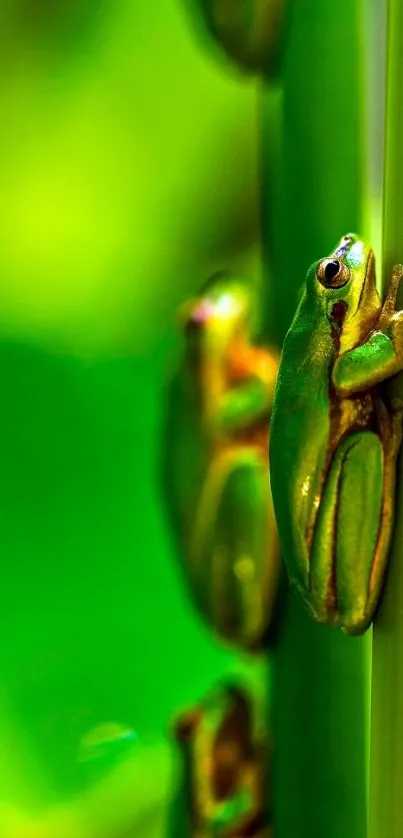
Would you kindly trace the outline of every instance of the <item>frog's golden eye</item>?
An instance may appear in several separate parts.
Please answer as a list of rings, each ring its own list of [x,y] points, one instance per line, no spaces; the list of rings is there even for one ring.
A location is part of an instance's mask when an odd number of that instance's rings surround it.
[[[338,259],[327,258],[322,260],[319,264],[316,272],[317,278],[322,285],[327,288],[339,288],[345,285],[350,278],[350,270],[343,262]]]

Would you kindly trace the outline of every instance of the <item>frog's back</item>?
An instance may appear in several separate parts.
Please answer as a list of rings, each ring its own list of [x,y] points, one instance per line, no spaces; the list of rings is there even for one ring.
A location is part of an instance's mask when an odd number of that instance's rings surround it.
[[[270,459],[271,465],[271,483],[276,515],[281,520],[280,527],[285,554],[293,556],[297,564],[302,562],[305,568],[308,554],[307,534],[312,522],[316,498],[320,491],[326,465],[329,442],[330,418],[329,376],[334,357],[334,350],[328,326],[321,317],[304,317],[304,312],[300,309],[285,339],[278,376],[271,423]]]

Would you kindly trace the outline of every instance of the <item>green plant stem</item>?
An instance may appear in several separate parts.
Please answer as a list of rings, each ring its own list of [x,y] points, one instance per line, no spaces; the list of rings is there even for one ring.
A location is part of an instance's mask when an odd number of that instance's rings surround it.
[[[265,238],[272,281],[268,303],[268,320],[280,345],[297,305],[297,296],[310,264],[328,252],[342,234],[360,229],[362,216],[362,116],[363,84],[360,3],[350,0],[304,0],[293,4],[284,60],[283,93],[281,108],[281,152],[278,156],[280,173],[265,167]],[[285,608],[283,628],[273,659],[273,728],[275,755],[273,768],[275,837],[284,838],[367,838],[367,777],[366,762],[369,638],[346,638],[338,631],[315,624],[305,613],[296,598],[289,593]],[[263,116],[263,159],[267,147],[279,146],[272,129],[273,90],[268,90]]]
[[[403,521],[402,514],[403,464],[401,456],[398,468],[395,529],[390,556],[390,565],[382,605],[374,626],[373,641],[372,711],[371,726],[371,765],[370,838],[401,838],[403,831],[402,787],[403,783]],[[403,120],[403,5],[400,0],[389,0],[387,36],[387,71],[383,246],[383,274],[385,291],[389,280],[393,264],[403,261],[403,179],[402,156]],[[403,380],[400,376],[393,384],[403,396]],[[398,307],[402,307],[401,296]]]

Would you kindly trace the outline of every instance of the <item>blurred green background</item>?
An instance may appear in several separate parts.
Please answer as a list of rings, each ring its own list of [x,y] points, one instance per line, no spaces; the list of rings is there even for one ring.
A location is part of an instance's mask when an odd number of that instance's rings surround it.
[[[57,805],[81,785],[76,753],[81,735],[102,722],[117,722],[134,730],[145,744],[160,742],[175,712],[200,697],[219,675],[251,667],[214,640],[188,602],[161,504],[158,480],[164,383],[180,349],[175,318],[176,305],[215,269],[230,266],[258,280],[260,268],[258,187],[257,90],[229,71],[225,74],[196,47],[186,15],[178,2],[31,2],[20,0],[1,5],[0,31],[1,70],[0,378],[2,383],[0,548],[3,566],[1,672],[1,726],[5,732],[0,775],[0,801],[29,811]],[[150,801],[164,799],[169,775],[164,762],[158,775],[153,764]]]

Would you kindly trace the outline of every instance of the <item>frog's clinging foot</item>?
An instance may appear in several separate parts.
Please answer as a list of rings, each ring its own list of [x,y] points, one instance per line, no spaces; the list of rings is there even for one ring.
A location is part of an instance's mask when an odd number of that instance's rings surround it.
[[[379,330],[383,331],[386,330],[392,317],[396,314],[396,308],[397,296],[400,284],[403,277],[403,264],[396,264],[393,268],[387,295],[384,302],[379,320],[378,326]]]

